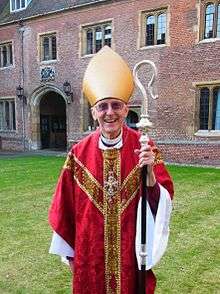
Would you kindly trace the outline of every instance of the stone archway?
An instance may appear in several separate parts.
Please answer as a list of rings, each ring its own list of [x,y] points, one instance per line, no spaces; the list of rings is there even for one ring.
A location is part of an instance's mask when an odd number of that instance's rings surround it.
[[[31,149],[36,150],[44,148],[53,148],[66,149],[67,141],[68,125],[68,121],[67,104],[69,104],[68,97],[56,86],[47,84],[38,88],[32,93],[31,98],[31,139],[30,146],[31,144]]]

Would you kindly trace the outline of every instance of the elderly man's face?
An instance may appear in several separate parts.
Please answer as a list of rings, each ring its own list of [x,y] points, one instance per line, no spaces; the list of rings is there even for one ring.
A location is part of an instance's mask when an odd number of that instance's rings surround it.
[[[102,133],[105,137],[111,139],[116,138],[119,134],[120,133],[123,122],[126,117],[128,113],[128,106],[123,102],[117,99],[111,98],[107,98],[109,99],[104,99],[98,102],[92,109],[92,114],[94,119],[97,119]]]

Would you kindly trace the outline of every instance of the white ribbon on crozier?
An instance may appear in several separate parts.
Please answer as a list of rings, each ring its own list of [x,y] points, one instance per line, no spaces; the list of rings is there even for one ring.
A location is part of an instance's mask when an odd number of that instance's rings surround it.
[[[170,196],[167,190],[163,186],[159,185],[160,187],[160,197],[157,212],[155,219],[154,218],[148,203],[147,204],[147,249],[146,266],[146,270],[150,269],[157,264],[163,255],[167,247],[169,235],[169,224],[172,208],[172,204]],[[141,197],[138,206],[137,218],[136,229],[136,255],[138,264],[138,268],[141,269],[141,259],[139,254],[141,249],[141,202],[142,198]]]

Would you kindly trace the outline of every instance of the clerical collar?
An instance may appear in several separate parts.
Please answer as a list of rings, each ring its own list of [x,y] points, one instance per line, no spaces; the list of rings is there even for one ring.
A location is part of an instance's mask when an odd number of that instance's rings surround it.
[[[99,148],[103,150],[111,149],[116,148],[114,149],[119,149],[121,148],[123,144],[122,139],[122,130],[118,137],[113,139],[109,139],[105,137],[101,134],[99,140]]]

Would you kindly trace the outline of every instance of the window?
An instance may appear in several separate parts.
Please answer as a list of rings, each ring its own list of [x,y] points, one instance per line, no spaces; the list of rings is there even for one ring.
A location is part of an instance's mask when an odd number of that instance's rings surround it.
[[[220,85],[216,86],[210,85],[211,86],[201,87],[199,90],[199,129],[202,130],[220,130]]]
[[[142,46],[152,46],[156,45],[165,44],[166,43],[167,25],[167,15],[166,10],[156,10],[158,11],[148,12],[144,12],[142,15],[142,20],[143,26],[142,24],[143,37]]]
[[[20,10],[25,9],[31,1],[32,0],[11,0],[10,3],[10,8],[11,12],[14,12]]]
[[[84,55],[97,53],[104,45],[111,47],[112,43],[112,28],[111,23],[103,23],[105,24],[94,25],[96,26],[84,27],[83,30],[84,41],[83,44],[83,53]]]
[[[137,129],[137,126],[136,125],[139,121],[139,117],[137,113],[137,111],[138,111],[140,110],[135,110],[131,109],[133,110],[129,110],[128,115],[126,119],[126,123],[130,128]]]
[[[16,129],[15,112],[15,104],[14,100],[0,100],[0,130],[7,131],[12,131]]]
[[[12,43],[10,42],[8,43],[0,44],[0,68],[8,67],[9,66],[13,64],[12,49]]]
[[[203,4],[203,22],[202,39],[219,38],[220,38],[220,1],[218,0],[214,0],[216,1],[208,1],[210,2],[205,1]]]
[[[42,36],[41,37],[41,61],[56,60],[57,58],[57,49],[56,38],[56,34],[54,33],[55,34],[50,34]]]

